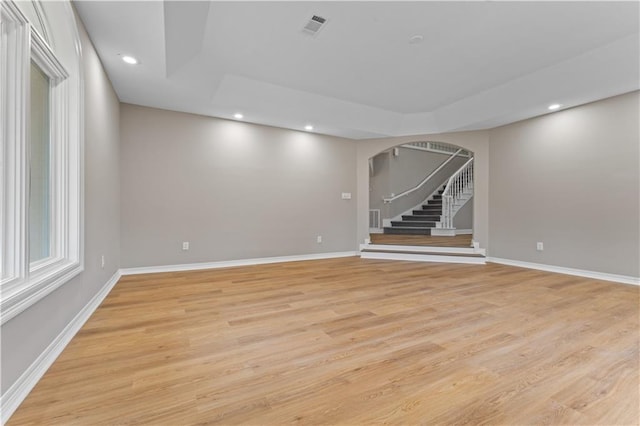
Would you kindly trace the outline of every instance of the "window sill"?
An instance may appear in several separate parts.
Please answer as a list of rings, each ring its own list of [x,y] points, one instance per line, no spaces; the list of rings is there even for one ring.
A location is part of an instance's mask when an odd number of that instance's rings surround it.
[[[0,324],[3,324],[19,314],[61,286],[68,282],[77,275],[84,269],[82,264],[77,261],[73,262],[68,260],[54,263],[50,267],[41,269],[38,274],[34,275],[27,281],[13,285],[14,289],[2,289],[2,296],[0,304]]]

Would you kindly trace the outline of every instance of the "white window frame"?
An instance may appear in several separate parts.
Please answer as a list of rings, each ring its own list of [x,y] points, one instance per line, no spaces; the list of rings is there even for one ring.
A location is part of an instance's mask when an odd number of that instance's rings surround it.
[[[0,134],[0,200],[0,293],[0,322],[6,322],[68,281],[83,270],[82,229],[82,171],[82,98],[79,50],[73,46],[78,57],[70,65],[76,69],[73,78],[58,59],[54,50],[29,21],[12,0],[3,0],[0,6],[0,97],[0,120],[3,124]],[[29,261],[28,233],[29,219],[29,93],[31,60],[50,78],[49,116],[50,152],[51,217],[50,228],[51,248],[49,257],[33,263]],[[39,15],[44,12],[39,3],[33,2]]]

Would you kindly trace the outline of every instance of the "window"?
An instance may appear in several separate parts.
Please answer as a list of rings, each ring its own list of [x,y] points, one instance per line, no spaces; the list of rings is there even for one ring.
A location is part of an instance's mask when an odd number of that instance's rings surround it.
[[[35,63],[31,62],[30,73],[30,89],[29,128],[29,226],[28,230],[29,240],[29,259],[31,264],[47,258],[51,255],[50,238],[51,227],[50,194],[50,142],[49,119],[50,115],[49,106],[49,78]]]
[[[5,0],[0,3],[0,120],[3,124],[0,135],[0,196],[0,320],[5,322],[68,281],[82,270],[82,79],[78,36],[71,6],[66,3],[24,3]],[[35,28],[39,28],[56,39],[65,41],[66,45],[50,45]],[[20,9],[29,4],[32,19],[46,18],[33,26]],[[65,33],[58,36],[49,28],[46,32],[44,23],[53,21]],[[58,22],[65,15],[70,21]],[[48,7],[54,12],[47,17]]]

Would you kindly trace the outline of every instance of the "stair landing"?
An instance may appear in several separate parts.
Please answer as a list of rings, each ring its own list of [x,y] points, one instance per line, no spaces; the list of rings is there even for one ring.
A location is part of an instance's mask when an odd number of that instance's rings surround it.
[[[441,236],[421,235],[409,235],[387,234],[370,234],[370,238],[371,244],[382,245],[388,244],[389,245],[425,246],[448,247],[463,247],[467,248],[471,246],[472,235]]]

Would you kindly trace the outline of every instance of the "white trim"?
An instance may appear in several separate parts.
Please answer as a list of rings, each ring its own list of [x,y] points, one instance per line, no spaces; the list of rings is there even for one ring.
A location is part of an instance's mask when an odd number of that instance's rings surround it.
[[[42,6],[41,1],[31,1],[35,11],[37,19],[38,19],[42,32],[43,33],[39,34],[42,38],[48,42],[50,42],[51,38],[49,35],[50,31],[49,21],[44,11]]]
[[[327,259],[334,258],[358,256],[359,253],[355,251],[347,251],[345,252],[333,252],[313,254],[273,257],[210,262],[169,265],[142,267],[137,267],[120,269],[121,275],[129,275],[153,273],[174,272],[200,270],[245,266],[300,261]]]
[[[379,244],[361,244],[359,249],[364,250],[369,249],[390,252],[417,252],[432,253],[455,254],[476,254],[485,255],[485,249],[475,249],[472,247],[449,247],[427,246],[388,245]]]
[[[407,144],[404,144],[400,146],[403,148],[410,149],[441,154],[449,155],[453,152],[449,151],[446,151],[435,148],[427,148],[419,146],[411,145],[411,143]],[[468,154],[459,153],[461,154],[456,154],[456,156],[469,158],[471,154],[467,153]]]
[[[442,195],[442,216],[440,226],[446,228],[456,228],[453,224],[454,217],[466,202],[473,197],[474,191],[474,176],[473,172],[474,162],[474,158],[472,157],[467,161],[449,178]],[[463,202],[459,203],[460,199]]]
[[[456,229],[455,232],[456,235],[472,235],[473,233],[473,229]]]
[[[443,255],[412,254],[408,253],[376,252],[365,252],[360,253],[361,258],[366,259],[391,260],[411,261],[418,262],[454,263],[475,264],[486,264],[486,258],[482,257],[449,256]]]
[[[45,39],[41,37],[35,28],[31,25],[31,58],[43,71],[49,78],[52,86],[54,86],[68,78],[69,74],[65,68],[55,55]]]
[[[27,262],[27,193],[28,183],[27,151],[25,142],[27,131],[27,111],[28,79],[30,68],[30,32],[28,20],[22,13],[15,3],[4,1],[0,3],[0,22],[4,32],[0,34],[0,41],[2,45],[0,61],[0,119],[3,123],[0,135],[0,164],[2,176],[0,180],[2,200],[0,211],[0,256],[0,285],[6,286],[21,282],[26,278],[28,271]]]
[[[68,262],[66,263],[57,263],[57,269],[51,268],[43,273],[34,284],[27,286],[23,286],[13,289],[12,293],[3,296],[0,302],[0,323],[5,323],[62,285],[69,281],[83,270],[75,263]]]
[[[487,260],[489,262],[544,271],[583,277],[601,280],[616,282],[625,284],[640,285],[640,277],[629,276],[613,274],[584,270],[570,268],[551,265],[541,264],[493,257],[488,257]]]
[[[434,236],[455,236],[456,234],[456,229],[454,228],[442,228],[436,227],[431,229],[431,235]]]
[[[17,2],[9,0],[0,3],[2,25],[12,25],[11,30],[0,34],[0,38],[6,51],[0,78],[0,89],[2,96],[0,119],[8,121],[2,133],[1,173],[3,177],[2,200],[8,200],[0,215],[1,269],[0,285],[2,289],[0,322],[4,323],[82,271],[84,267],[83,236],[84,203],[83,160],[84,121],[83,72],[79,34],[70,2],[64,4],[65,11],[58,16],[58,9],[50,11],[53,15],[69,21],[60,26],[61,31],[71,30],[69,43],[49,45],[23,15]],[[28,257],[28,215],[29,161],[28,134],[29,76],[31,59],[50,79],[51,195],[51,256],[43,261],[30,264]],[[48,25],[47,7],[43,7],[37,12],[39,19]],[[56,34],[48,28],[45,32],[55,38]]]
[[[120,271],[117,271],[100,290],[67,325],[57,337],[53,341],[12,385],[0,398],[0,406],[2,407],[1,420],[3,424],[7,422],[11,416],[62,352],[72,339],[102,302],[112,289],[121,277]]]

